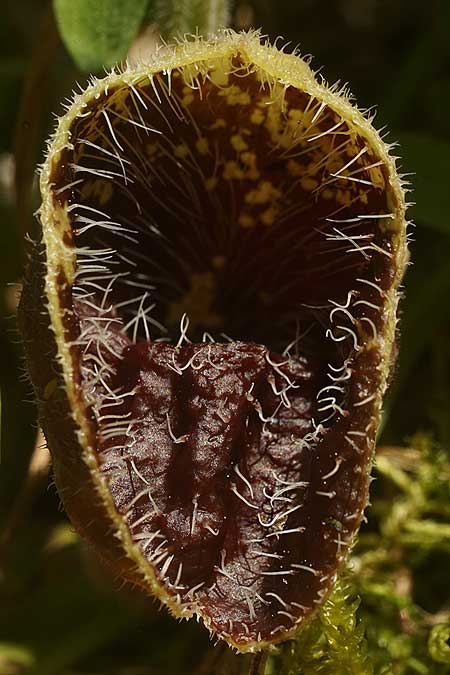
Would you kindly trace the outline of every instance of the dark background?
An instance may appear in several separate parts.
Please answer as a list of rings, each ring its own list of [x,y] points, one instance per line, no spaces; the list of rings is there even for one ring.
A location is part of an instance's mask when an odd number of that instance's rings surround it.
[[[84,86],[88,76],[78,71],[60,42],[47,1],[38,0],[5,1],[0,8],[0,356],[1,411],[0,524],[0,674],[25,672],[42,673],[113,673],[133,675],[169,672],[190,672],[200,653],[208,647],[208,638],[198,625],[179,624],[155,610],[155,605],[128,588],[116,594],[121,582],[110,578],[74,534],[65,517],[45,465],[45,450],[35,453],[31,468],[29,463],[35,447],[37,430],[30,386],[23,377],[21,349],[15,323],[17,295],[26,253],[24,235],[37,233],[32,213],[39,205],[34,167],[43,160],[44,141],[55,125],[54,114],[62,115],[61,101],[70,94],[77,80]],[[388,399],[379,446],[407,448],[413,435],[421,431],[447,454],[450,444],[450,2],[435,0],[255,0],[235,6],[233,23],[236,28],[259,26],[273,39],[279,35],[314,56],[313,65],[330,82],[347,81],[361,108],[378,107],[376,127],[389,126],[388,140],[398,140],[402,171],[409,174],[412,185],[410,217],[414,220],[411,249],[412,264],[406,276],[397,371]],[[432,598],[430,608],[448,606],[448,580],[445,576],[424,595]],[[427,562],[422,574],[439,577],[450,563],[449,553],[443,551]],[[442,673],[446,670],[399,669],[395,673]]]

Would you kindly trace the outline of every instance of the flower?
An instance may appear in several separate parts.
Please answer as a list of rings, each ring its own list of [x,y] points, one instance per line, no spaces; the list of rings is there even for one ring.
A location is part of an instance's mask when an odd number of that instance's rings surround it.
[[[404,191],[389,149],[345,91],[318,81],[304,60],[261,41],[259,34],[226,31],[209,41],[195,39],[158,52],[153,62],[111,73],[74,97],[50,142],[41,175],[43,243],[37,246],[27,273],[20,312],[29,365],[62,499],[73,523],[118,573],[156,595],[176,617],[200,616],[209,629],[241,651],[255,651],[292,636],[324,601],[359,527],[367,500],[369,476],[382,399],[393,359],[398,293],[407,258]]]

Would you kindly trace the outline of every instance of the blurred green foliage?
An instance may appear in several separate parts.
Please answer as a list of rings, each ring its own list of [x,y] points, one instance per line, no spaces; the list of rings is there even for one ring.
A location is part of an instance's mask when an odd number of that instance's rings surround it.
[[[53,5],[59,31],[67,47],[79,67],[87,71],[98,71],[112,66],[124,59],[128,50],[137,34],[147,11],[148,0],[76,0],[54,0]]]
[[[371,657],[367,650],[367,643],[364,636],[364,626],[357,618],[359,600],[355,599],[351,584],[344,576],[336,584],[331,595],[315,620],[300,633],[298,639],[278,649],[278,653],[271,657],[273,672],[285,675],[338,675],[372,675]]]
[[[301,1],[237,0],[231,22],[237,28],[260,26],[273,39],[279,34],[315,55],[315,65],[324,64],[327,80],[348,80],[362,108],[379,103],[378,125],[392,128],[389,140],[400,140],[399,155],[413,185],[411,217],[415,219],[411,247],[412,265],[405,281],[397,371],[387,403],[367,523],[363,527],[345,575],[319,616],[294,642],[281,648],[258,668],[274,675],[351,674],[440,675],[450,672],[450,578],[450,191],[447,186],[450,169],[450,3],[440,0],[395,0],[390,2],[371,0]],[[97,67],[81,35],[77,41],[78,68],[60,42],[50,3],[44,0],[18,0],[3,4],[0,25],[0,293],[1,465],[0,483],[0,675],[27,673],[46,675],[148,675],[164,673],[222,673],[242,675],[253,667],[250,658],[236,656],[222,646],[212,649],[204,630],[195,624],[177,624],[134,589],[120,589],[73,532],[59,506],[58,498],[44,468],[28,467],[36,440],[35,412],[28,383],[22,379],[21,351],[15,326],[16,291],[24,261],[24,235],[37,233],[32,213],[38,204],[34,166],[43,159],[44,143],[55,123],[51,112],[62,113],[61,101],[88,78],[78,67]],[[124,3],[84,0],[56,2],[60,24],[76,29],[75,13],[88,6],[100,14],[107,4],[116,20],[116,33],[93,35],[97,58],[107,66],[122,57],[141,24],[147,2]],[[118,12],[131,8],[133,15],[126,20]]]

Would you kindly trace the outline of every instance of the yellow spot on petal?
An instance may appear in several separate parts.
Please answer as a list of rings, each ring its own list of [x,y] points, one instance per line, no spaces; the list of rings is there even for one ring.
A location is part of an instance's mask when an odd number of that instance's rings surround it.
[[[255,221],[253,217],[245,213],[241,213],[238,219],[238,223],[241,227],[246,228],[250,228],[255,226]]]
[[[287,164],[287,168],[289,172],[292,176],[296,176],[299,177],[305,174],[305,170],[304,166],[295,160],[291,159],[289,159]]]
[[[232,135],[230,140],[231,142],[232,147],[238,152],[240,152],[244,151],[248,149],[248,145],[244,140],[241,135],[237,134],[238,135]]]
[[[267,209],[261,214],[261,220],[264,225],[268,226],[273,225],[274,222],[278,213],[279,209],[273,206],[272,206]]]
[[[314,179],[307,176],[305,176],[300,180],[300,184],[303,190],[308,192],[312,192],[318,185],[318,181]]]
[[[336,201],[340,204],[344,205],[345,206],[349,206],[351,202],[350,190],[342,190],[338,189],[336,193]]]
[[[243,163],[248,166],[255,167],[256,165],[257,156],[254,152],[246,151],[241,154],[240,158]]]
[[[224,87],[228,84],[229,74],[230,73],[226,71],[229,69],[229,65],[227,69],[222,67],[217,67],[209,71],[208,77],[212,83],[219,87]]]
[[[205,187],[208,192],[214,190],[217,185],[218,181],[217,177],[215,176],[210,176],[212,177],[208,177],[205,181]]]
[[[196,148],[200,154],[204,155],[208,153],[209,151],[209,146],[208,141],[205,137],[201,137],[197,140],[196,144]]]
[[[380,165],[369,170],[370,178],[371,181],[374,186],[375,187],[384,189],[385,183],[384,177]]]
[[[169,307],[167,315],[167,323],[170,325],[177,325],[182,315],[186,312],[189,317],[191,328],[199,325],[209,328],[220,328],[223,324],[223,320],[221,316],[213,310],[213,305],[216,298],[216,280],[214,275],[210,271],[205,273],[193,274],[190,279],[190,288],[181,299],[177,302],[172,303]]]
[[[248,105],[250,102],[250,94],[242,89],[235,84],[218,92],[220,96],[225,96],[228,104],[231,105]]]
[[[291,121],[297,123],[301,120],[304,115],[303,111],[298,109],[290,109],[288,113],[288,116]]]
[[[246,194],[245,198],[245,202],[249,204],[263,204],[268,202],[281,196],[281,192],[276,188],[273,185],[270,181],[261,181],[256,189],[250,191]]]
[[[222,118],[218,118],[213,124],[208,127],[208,129],[214,130],[215,129],[223,128],[227,126],[226,120]]]
[[[263,120],[264,122],[264,116],[265,118],[263,111],[257,108],[253,112],[250,117],[250,119],[251,123],[257,125],[262,124]]]
[[[362,191],[359,194],[359,200],[364,204],[368,204],[368,197],[366,192]]]
[[[224,167],[223,174],[223,178],[226,180],[234,180],[232,179],[238,180],[243,178],[244,174],[242,170],[239,166],[237,162],[232,160],[226,162]]]
[[[183,95],[182,100],[185,105],[190,105],[194,100],[194,95],[193,91],[190,87],[184,86],[182,92],[183,90]]]
[[[256,180],[260,178],[260,173],[256,167],[257,161],[257,157],[255,153],[249,151],[245,151],[240,154],[240,162],[246,166],[245,178],[252,180]]]
[[[359,153],[361,148],[354,142],[348,142],[346,145],[345,151],[347,155],[347,156],[352,157],[351,158],[355,156]]]
[[[179,158],[185,158],[189,153],[189,149],[186,144],[183,143],[175,147],[174,151],[174,155]]]

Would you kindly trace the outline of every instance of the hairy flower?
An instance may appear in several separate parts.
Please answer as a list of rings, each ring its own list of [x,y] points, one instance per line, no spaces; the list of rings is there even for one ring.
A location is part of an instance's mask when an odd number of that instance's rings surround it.
[[[318,82],[305,61],[261,43],[258,35],[227,32],[210,41],[194,40],[160,52],[152,63],[108,75],[75,96],[51,141],[41,176],[43,240],[33,255],[21,303],[21,323],[43,426],[53,458],[57,485],[72,522],[122,576],[153,592],[177,617],[201,616],[206,626],[241,651],[254,651],[292,636],[323,602],[359,526],[367,499],[369,474],[382,401],[392,360],[398,292],[406,260],[405,207],[402,185],[389,150],[366,117],[351,104],[347,91]]]

